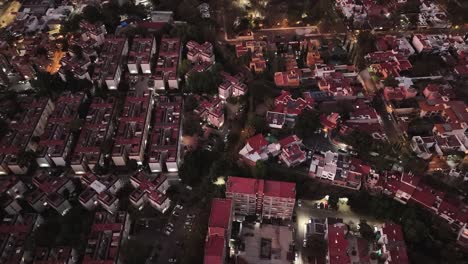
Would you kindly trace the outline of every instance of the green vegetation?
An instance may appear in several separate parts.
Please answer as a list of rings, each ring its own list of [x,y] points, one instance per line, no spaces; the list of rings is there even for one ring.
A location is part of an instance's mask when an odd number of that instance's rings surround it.
[[[195,72],[191,74],[187,79],[185,90],[186,92],[190,92],[198,94],[214,94],[218,92],[218,87],[222,81],[221,77],[219,73],[221,69],[219,66],[213,66],[213,69],[211,71],[201,72]]]
[[[313,110],[306,110],[301,113],[298,117],[295,126],[296,133],[300,138],[304,138],[318,132],[322,127],[321,123],[320,122],[319,113]]]

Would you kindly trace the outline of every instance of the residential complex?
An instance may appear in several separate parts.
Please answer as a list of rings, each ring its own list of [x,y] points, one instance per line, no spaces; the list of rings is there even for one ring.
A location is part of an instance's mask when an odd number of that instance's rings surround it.
[[[164,171],[173,172],[177,172],[180,158],[180,150],[179,139],[181,136],[181,120],[182,98],[178,96],[173,97],[163,96],[157,96],[153,103],[155,104],[151,120],[152,126],[148,141],[148,162],[151,172],[160,172]]]
[[[18,174],[26,174],[29,164],[22,162],[19,156],[22,153],[26,151],[34,151],[39,148],[38,143],[35,139],[40,136],[45,132],[48,119],[53,110],[55,105],[51,100],[46,98],[38,99],[31,97],[19,97],[18,107],[23,111],[16,111],[10,120],[8,126],[8,132],[0,141],[0,174],[7,174],[11,173]]]
[[[134,38],[130,49],[128,55],[127,63],[128,69],[131,74],[136,74],[140,73],[147,74],[152,74],[151,68],[151,64],[150,63],[152,58],[156,51],[156,40],[153,38]]]
[[[116,115],[115,111],[116,97],[109,97],[105,99],[101,98],[93,98],[86,116],[72,156],[70,166],[76,174],[82,174],[88,171],[93,170],[96,165],[104,166],[105,155],[110,152],[113,132],[116,126]],[[109,149],[104,149],[105,146]]]
[[[125,38],[106,36],[104,43],[103,42],[101,53],[98,60],[95,65],[93,76],[93,80],[97,82],[100,85],[106,84],[107,88],[110,90],[115,90],[117,89],[122,77],[122,64],[124,57],[128,54],[129,48],[128,40]]]
[[[156,69],[154,70],[153,77],[155,81],[155,90],[168,89],[178,89],[179,85],[179,79],[177,72],[177,68],[179,63],[181,51],[181,44],[179,39],[173,38],[163,37],[159,46],[158,51],[158,58],[156,64]]]
[[[112,153],[112,161],[117,166],[125,166],[129,160],[134,159],[139,165],[143,164],[144,158],[144,153],[148,138],[149,128],[154,100],[151,92],[139,92],[133,91],[128,93],[125,99],[123,110],[118,119],[118,123]]]
[[[38,156],[36,159],[39,167],[44,167],[63,166],[67,165],[69,156],[71,154],[72,144],[74,137],[74,127],[79,119],[79,107],[87,100],[87,96],[83,93],[73,94],[69,94],[65,94],[58,98],[53,111],[49,117],[42,134],[39,139]]]

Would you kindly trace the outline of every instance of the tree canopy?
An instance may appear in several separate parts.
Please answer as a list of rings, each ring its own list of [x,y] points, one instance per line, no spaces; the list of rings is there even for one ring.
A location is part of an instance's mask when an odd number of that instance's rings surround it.
[[[296,133],[300,138],[304,138],[312,135],[322,128],[320,121],[319,113],[313,110],[305,110],[298,116],[295,127]]]

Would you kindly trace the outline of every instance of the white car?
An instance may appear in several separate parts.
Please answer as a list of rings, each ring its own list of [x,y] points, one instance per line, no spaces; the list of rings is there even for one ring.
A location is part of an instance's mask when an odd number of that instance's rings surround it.
[[[183,206],[179,204],[178,204],[174,207],[177,209],[182,210],[183,208]]]

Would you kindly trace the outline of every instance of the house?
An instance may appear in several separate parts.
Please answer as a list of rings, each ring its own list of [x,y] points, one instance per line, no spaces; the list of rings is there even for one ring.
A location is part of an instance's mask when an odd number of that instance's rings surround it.
[[[233,200],[234,213],[240,217],[251,215],[263,218],[273,218],[286,220],[291,219],[295,203],[296,192],[295,189],[295,183],[275,181],[268,181],[256,179],[230,176],[228,179],[226,186],[226,197]]]
[[[207,42],[200,44],[192,40],[187,42],[186,46],[188,50],[187,57],[187,59],[193,63],[208,62],[206,63],[213,64],[215,61],[215,57],[214,53],[213,46],[211,43]]]
[[[248,139],[246,145],[241,149],[239,153],[244,161],[249,165],[254,166],[257,161],[261,160],[265,161],[271,156],[275,156],[279,155],[280,151],[280,145],[276,143],[269,144],[263,136],[262,134],[258,134]]]
[[[207,122],[211,125],[219,129],[224,125],[224,108],[225,104],[224,101],[217,97],[211,97],[207,99],[200,99],[198,106],[194,111],[199,116],[201,120]]]
[[[309,171],[309,176],[327,181],[335,185],[355,190],[359,190],[363,180],[367,175],[371,173],[371,168],[358,159],[351,157],[342,155],[338,153],[327,151],[324,155],[320,154],[315,154],[313,155]]]
[[[304,92],[301,97],[297,98],[293,98],[290,92],[283,90],[279,96],[275,98],[274,105],[275,105],[274,109],[268,111],[266,117],[268,123],[270,127],[275,128],[282,128],[286,124],[289,126],[294,126],[296,120],[299,115],[304,111],[308,110],[312,110],[314,105],[314,100],[311,96],[309,92]]]
[[[293,167],[298,165],[306,161],[306,152],[301,149],[302,140],[295,135],[286,137],[278,142],[281,147],[281,153],[279,159],[288,167]]]
[[[21,263],[26,249],[26,245],[29,237],[32,232],[34,227],[43,220],[39,215],[33,214],[24,214],[22,215],[12,215],[4,216],[0,221],[0,253],[1,257],[3,263]]]
[[[225,72],[221,73],[223,79],[222,83],[219,85],[218,90],[219,97],[224,100],[232,96],[236,97],[241,96],[247,93],[247,89],[248,89],[245,83],[243,83],[244,79],[243,75],[239,74],[233,76]]]

